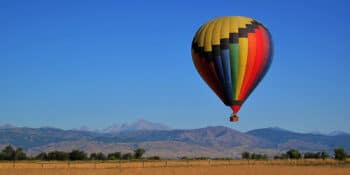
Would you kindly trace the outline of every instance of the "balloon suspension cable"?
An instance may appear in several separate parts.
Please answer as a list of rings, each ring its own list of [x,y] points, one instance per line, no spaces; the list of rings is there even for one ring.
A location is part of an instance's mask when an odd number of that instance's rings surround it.
[[[238,122],[239,118],[236,113],[232,113],[230,117],[230,122]]]

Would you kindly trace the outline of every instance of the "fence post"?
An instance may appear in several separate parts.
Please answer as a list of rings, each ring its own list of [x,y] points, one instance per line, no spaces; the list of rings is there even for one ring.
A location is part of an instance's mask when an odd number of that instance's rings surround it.
[[[211,166],[211,160],[209,158],[208,163],[208,165]]]
[[[142,167],[144,168],[145,167],[144,164],[144,160],[142,160]]]
[[[121,172],[121,160],[119,158],[119,172]]]
[[[168,165],[167,161],[165,161],[165,167],[169,166]]]

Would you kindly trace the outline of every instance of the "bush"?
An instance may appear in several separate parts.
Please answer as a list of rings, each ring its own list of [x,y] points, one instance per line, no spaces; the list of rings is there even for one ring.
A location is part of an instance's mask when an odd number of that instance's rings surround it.
[[[242,158],[243,159],[247,159],[262,160],[267,160],[268,158],[269,157],[265,154],[252,153],[246,152],[244,152],[241,154]]]
[[[50,160],[69,160],[70,156],[68,153],[61,151],[52,151],[47,154],[47,159]]]
[[[304,153],[304,159],[323,159],[323,160],[329,157],[328,153],[324,151],[320,152],[308,152]]]
[[[286,152],[286,153],[288,156],[288,158],[293,159],[300,159],[301,157],[301,155],[299,151],[295,149],[292,149]]]
[[[15,158],[14,156],[15,160],[26,160],[27,158],[26,154],[23,152],[22,148],[17,148],[15,151]]]
[[[134,150],[134,158],[137,159],[141,159],[143,155],[145,152],[146,151],[142,148],[137,148],[139,149]]]
[[[133,154],[131,153],[126,153],[122,155],[122,159],[125,160],[129,160],[133,159]]]
[[[87,159],[87,155],[84,151],[76,150],[72,150],[69,154],[69,159],[73,161],[78,160],[85,160]]]
[[[241,155],[242,159],[250,159],[250,153],[248,152],[243,152]]]
[[[195,160],[209,160],[211,158],[207,157],[201,156],[203,157],[198,157],[192,158]]]
[[[147,157],[148,160],[160,160],[160,157],[158,156],[150,156],[152,157]]]
[[[337,160],[346,160],[347,156],[347,153],[344,148],[338,148],[334,149],[334,158]]]
[[[212,160],[234,160],[230,157],[218,157],[216,158],[212,158]]]
[[[100,152],[98,153],[91,153],[89,159],[92,160],[107,160],[107,158],[104,153]]]
[[[281,159],[283,158],[279,155],[276,155],[272,158],[276,160],[277,159]]]
[[[1,151],[0,153],[0,160],[5,160],[5,158],[3,157],[5,157],[3,153]]]
[[[107,158],[109,159],[107,160],[120,160],[121,158],[121,153],[119,152],[116,152],[108,154]]]
[[[15,151],[11,145],[9,145],[5,147],[2,151],[2,156],[3,160],[14,160],[15,158]]]
[[[22,148],[18,147],[19,148],[15,149],[10,145],[6,146],[0,153],[0,160],[26,160],[27,158],[26,154],[25,153]]]
[[[320,159],[321,157],[321,152],[313,153],[315,152],[308,152],[304,153],[304,159]]]
[[[267,160],[268,158],[266,154],[260,154],[252,153],[250,158],[254,160]]]

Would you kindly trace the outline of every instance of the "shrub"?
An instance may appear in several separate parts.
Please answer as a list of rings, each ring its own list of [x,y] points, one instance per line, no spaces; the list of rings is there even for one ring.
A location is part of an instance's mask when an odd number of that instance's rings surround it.
[[[121,153],[119,152],[116,152],[108,154],[107,158],[109,159],[107,160],[117,160],[121,159]]]
[[[137,159],[141,159],[143,155],[145,152],[146,151],[142,148],[137,148],[139,149],[134,150],[134,158]]]
[[[78,160],[85,160],[87,159],[87,155],[84,151],[76,150],[72,150],[69,154],[69,159],[73,161]]]
[[[133,154],[131,153],[126,153],[122,155],[122,159],[125,160],[129,160],[133,159]]]
[[[317,159],[321,158],[321,152],[313,153],[315,152],[308,152],[304,153],[304,159]]]
[[[344,148],[338,148],[334,149],[334,158],[337,160],[346,160],[347,156],[347,153]]]
[[[15,149],[10,145],[6,146],[0,153],[0,160],[26,160],[27,158],[26,154],[25,153],[22,148],[18,147],[19,148]]]
[[[288,158],[293,159],[300,159],[301,157],[301,155],[299,151],[295,149],[292,149],[286,152],[286,153],[288,156]]]
[[[91,153],[89,157],[90,160],[107,160],[107,158],[105,154],[101,152],[97,153]]]
[[[248,152],[243,152],[241,155],[242,159],[250,159],[250,153]]]
[[[15,155],[14,159],[17,160],[26,160],[27,158],[27,157],[23,150],[21,149],[23,148],[17,148],[15,151]]]
[[[52,151],[47,154],[47,159],[50,160],[69,160],[70,157],[68,153],[61,151]]]
[[[160,160],[160,157],[158,156],[150,156],[152,157],[147,157],[148,160]]]

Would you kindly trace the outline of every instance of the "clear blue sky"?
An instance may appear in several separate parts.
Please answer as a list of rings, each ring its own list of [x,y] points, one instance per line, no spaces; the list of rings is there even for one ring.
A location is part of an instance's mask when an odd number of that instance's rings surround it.
[[[274,126],[302,132],[315,131],[328,132],[332,130],[342,130],[350,132],[350,92],[350,60],[349,56],[350,48],[350,2],[345,0],[329,1],[254,1],[163,1],[55,1],[38,0],[30,1],[2,0],[0,4],[0,124],[10,123],[15,125],[32,127],[51,126],[69,129],[84,125],[93,128],[102,128],[114,123],[130,122],[140,118],[169,125],[174,128],[196,128],[211,125],[224,125],[243,131],[251,129]],[[217,17],[230,15],[248,16],[259,20],[270,29],[275,45],[274,61],[268,74],[246,102],[239,113],[241,120],[236,124],[228,123],[230,109],[224,106],[201,79],[193,65],[190,52],[192,38],[197,29],[208,20]]]

